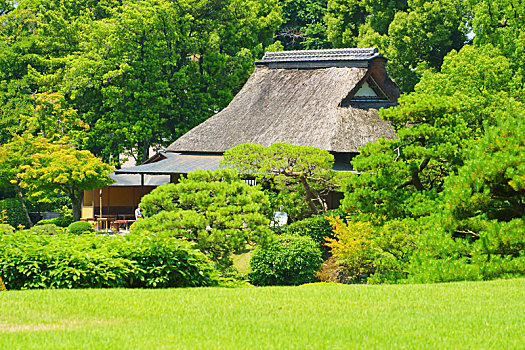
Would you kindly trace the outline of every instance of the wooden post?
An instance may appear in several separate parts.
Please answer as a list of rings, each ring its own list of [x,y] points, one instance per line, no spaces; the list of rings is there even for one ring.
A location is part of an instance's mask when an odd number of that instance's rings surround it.
[[[141,176],[141,199],[144,195],[144,174],[140,174]]]

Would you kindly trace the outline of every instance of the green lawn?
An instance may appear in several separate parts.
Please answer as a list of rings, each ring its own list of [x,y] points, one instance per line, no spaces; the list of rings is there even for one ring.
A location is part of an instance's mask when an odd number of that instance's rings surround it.
[[[205,349],[280,349],[412,348],[516,349],[525,347],[525,279],[483,282],[424,285],[370,286],[316,285],[289,287],[229,289],[215,288],[155,290],[53,290],[11,291],[0,293],[0,348],[5,349],[77,349],[81,348],[116,349],[200,348]]]

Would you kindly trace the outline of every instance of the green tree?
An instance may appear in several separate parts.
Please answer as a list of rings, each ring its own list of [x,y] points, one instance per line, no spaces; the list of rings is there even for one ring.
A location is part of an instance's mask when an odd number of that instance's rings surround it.
[[[36,132],[30,129],[36,125],[33,121],[39,114],[36,110],[42,93],[49,93],[51,97],[57,91],[57,84],[63,77],[64,67],[68,61],[67,57],[80,49],[85,36],[88,32],[88,24],[92,19],[91,14],[95,13],[97,6],[98,0],[68,1],[34,0],[19,0],[15,8],[8,13],[0,16],[0,81],[0,142],[4,143],[10,140],[12,133],[20,134],[26,131]],[[63,96],[61,103],[62,111],[69,111],[70,106],[66,106],[67,96]],[[57,101],[58,97],[54,95],[53,100]]]
[[[74,221],[78,221],[81,216],[81,209],[84,191],[107,186],[114,181],[108,176],[114,169],[101,161],[88,151],[80,151],[67,144],[54,143],[56,144],[48,144],[47,147],[32,155],[32,162],[30,166],[25,166],[22,173],[19,174],[21,181],[20,186],[27,188],[30,192],[31,196],[44,199],[53,196],[53,194],[64,194],[70,198],[72,203],[73,215]]]
[[[23,182],[23,174],[27,168],[33,164],[33,156],[49,148],[51,143],[43,137],[34,137],[30,134],[25,134],[21,136],[13,135],[12,140],[5,144],[0,146],[0,180],[3,185],[13,188],[17,194],[17,198],[23,208],[29,226],[33,225],[24,199]]]
[[[276,143],[268,147],[251,143],[247,143],[236,146],[225,152],[222,163],[238,170],[242,173],[255,176],[261,179],[270,179],[277,186],[277,191],[284,191],[287,195],[294,192],[304,196],[303,205],[300,206],[301,210],[307,205],[311,213],[318,214],[327,211],[326,194],[338,188],[338,175],[331,168],[335,158],[329,152],[312,147],[298,146],[285,143]]]
[[[525,124],[524,110],[510,110],[497,118],[497,122],[492,126],[488,126],[483,136],[466,152],[465,162],[456,175],[451,176],[445,180],[445,189],[438,201],[434,203],[434,214],[418,223],[425,228],[425,234],[420,236],[416,243],[418,248],[411,260],[411,280],[417,282],[437,282],[459,280],[474,280],[500,278],[504,276],[523,276],[525,272],[525,257],[523,253],[525,249],[525,171],[522,160],[525,156]]]
[[[489,46],[480,48],[466,46],[459,52],[451,52],[445,59],[441,72],[426,72],[414,93],[400,97],[400,106],[381,111],[381,116],[392,123],[397,130],[398,140],[381,140],[377,143],[367,145],[361,149],[361,154],[354,159],[353,166],[361,175],[351,177],[344,186],[345,196],[343,206],[349,210],[365,213],[375,213],[391,219],[427,215],[432,208],[432,202],[443,189],[443,184],[446,177],[457,172],[464,162],[464,150],[471,146],[472,142],[483,135],[485,125],[492,125],[497,116],[510,105],[518,105],[514,98],[513,72],[507,59],[499,54],[499,50]]]
[[[158,1],[146,0],[131,0],[111,10],[116,14],[111,18],[94,22],[84,44],[83,50],[77,52],[69,61],[62,87],[78,111],[92,128],[85,146],[108,161],[117,156],[124,150],[129,150],[138,163],[147,159],[149,146],[164,145],[174,140],[193,127],[226,106],[248,77],[254,59],[261,55],[265,47],[271,44],[273,33],[281,21],[277,1],[252,0],[248,1],[232,0],[213,2],[201,0]]]
[[[59,93],[62,97],[61,110],[77,112],[76,117],[91,127],[78,130],[73,141],[83,148],[89,149],[105,160],[119,164],[118,155],[127,149],[139,163],[145,159],[150,146],[168,144],[188,130],[227,105],[249,75],[253,60],[261,56],[265,48],[272,43],[274,32],[281,22],[280,9],[276,0],[224,0],[212,2],[205,0],[103,0],[60,1],[48,0],[20,0],[12,11],[0,16],[0,127],[0,142],[7,142],[13,132],[19,134],[30,129],[30,119],[37,115],[48,117],[52,114],[38,112],[38,95]]]
[[[467,41],[466,34],[469,30],[467,25],[470,13],[469,8],[460,0],[412,0],[404,1],[382,0],[351,1],[341,0],[329,0],[326,18],[328,38],[336,47],[364,47],[377,46],[385,56],[389,58],[389,64],[387,69],[398,85],[406,92],[411,92],[421,76],[421,71],[430,68],[439,70],[446,54],[453,49],[459,50]]]
[[[505,57],[509,59],[512,66],[512,70],[517,73],[516,84],[523,86],[525,79],[525,5],[523,0],[518,0],[476,1],[472,0],[468,2],[472,7],[473,18],[472,23],[473,30],[475,34],[474,43],[480,46],[489,44],[499,49]]]
[[[231,254],[235,251],[245,249],[247,244],[264,243],[269,239],[269,220],[264,214],[268,199],[259,187],[250,186],[238,178],[238,173],[230,169],[212,171],[197,171],[189,173],[186,178],[182,177],[179,183],[160,186],[147,195],[141,201],[140,206],[146,218],[138,220],[132,227],[132,232],[153,233],[165,233],[176,237],[194,242],[199,249],[208,255],[223,268],[231,265]]]
[[[525,156],[525,113],[521,111],[515,114],[510,111],[497,120],[497,124],[488,128],[483,136],[466,154],[465,164],[459,169],[458,174],[448,178],[446,182],[446,190],[444,194],[445,208],[451,217],[466,224],[471,224],[475,221],[484,221],[488,220],[507,221],[525,217]],[[470,230],[475,235],[476,233]]]
[[[329,48],[333,45],[327,40],[327,34],[326,25],[324,21],[328,0],[279,0],[282,10],[283,22],[275,34],[275,38],[284,44],[284,50],[303,49],[318,49]]]

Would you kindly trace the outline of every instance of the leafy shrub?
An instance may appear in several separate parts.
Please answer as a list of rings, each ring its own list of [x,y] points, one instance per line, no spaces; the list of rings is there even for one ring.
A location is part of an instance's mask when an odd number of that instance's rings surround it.
[[[414,219],[392,220],[382,223],[373,224],[367,221],[354,221],[352,217],[348,217],[345,223],[340,217],[330,217],[329,219],[333,227],[334,233],[334,238],[327,238],[327,246],[331,248],[331,253],[335,258],[339,268],[347,274],[349,279],[354,282],[366,281],[370,283],[396,282],[407,277],[407,271],[410,258],[416,248],[415,240],[420,232]]]
[[[286,226],[285,234],[299,236],[307,236],[313,239],[313,241],[317,243],[322,252],[324,257],[328,257],[329,248],[325,245],[326,241],[325,237],[333,238],[332,225],[331,225],[327,215],[316,215],[309,218],[294,222]]]
[[[30,231],[34,233],[47,234],[51,235],[52,234],[56,234],[63,233],[64,229],[54,224],[44,224],[42,225],[34,226],[30,229],[27,231]]]
[[[0,224],[0,234],[5,233],[11,233],[15,231],[15,228],[10,225],[6,224]]]
[[[28,226],[28,221],[22,206],[18,200],[14,198],[8,198],[0,201],[0,211],[6,209],[7,219],[7,224],[8,224],[14,227],[18,227],[19,225]]]
[[[112,236],[96,235],[75,235],[68,233],[56,235],[51,235],[28,232],[16,232],[11,235],[0,235],[0,272],[8,289],[48,288],[98,288],[121,287],[130,288],[139,287],[150,288],[208,286],[217,284],[217,278],[211,264],[204,255],[187,243],[170,237],[161,237],[153,235],[146,236],[133,234]]]
[[[73,217],[70,215],[67,215],[63,216],[51,219],[46,219],[38,221],[35,225],[36,226],[38,225],[53,224],[59,227],[67,228],[73,221]]]
[[[352,283],[352,280],[340,265],[335,257],[331,257],[326,260],[322,263],[320,270],[316,274],[317,278],[322,282],[343,283],[348,284]]]
[[[375,229],[372,224],[368,222],[353,221],[349,220],[346,224],[340,217],[331,217],[330,221],[334,229],[334,238],[327,239],[327,246],[331,248],[332,255],[336,257],[337,261],[354,280],[358,281],[374,272],[373,262],[375,255],[373,241],[375,233]]]
[[[254,285],[297,285],[307,283],[315,280],[315,273],[321,265],[322,261],[321,252],[314,241],[310,237],[285,235],[277,237],[275,241],[263,246],[259,246],[254,252],[250,261],[251,272],[248,275]]]
[[[94,232],[94,230],[91,224],[85,221],[78,221],[71,223],[68,227],[68,229],[70,233],[78,235],[79,234],[90,233]]]

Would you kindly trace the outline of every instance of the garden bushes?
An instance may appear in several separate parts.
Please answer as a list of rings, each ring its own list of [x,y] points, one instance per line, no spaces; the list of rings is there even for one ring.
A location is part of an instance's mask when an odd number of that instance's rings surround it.
[[[53,235],[53,234],[57,234],[65,232],[65,229],[58,226],[54,224],[46,224],[42,225],[34,226],[31,228],[27,230],[34,233],[46,234]]]
[[[321,252],[314,241],[310,237],[285,235],[279,237],[273,242],[259,247],[255,250],[250,262],[251,271],[248,276],[254,285],[297,285],[307,283],[315,280],[315,273],[320,268],[322,261]]]
[[[15,228],[8,224],[0,224],[0,234],[7,233],[11,233],[15,231]]]
[[[137,287],[152,288],[201,286],[215,285],[218,281],[212,266],[203,254],[193,248],[189,243],[168,237],[147,236],[130,234],[125,236],[83,235],[64,234],[50,235],[26,231],[0,235],[0,274],[8,289],[50,288],[105,288],[116,287],[133,288]]]

